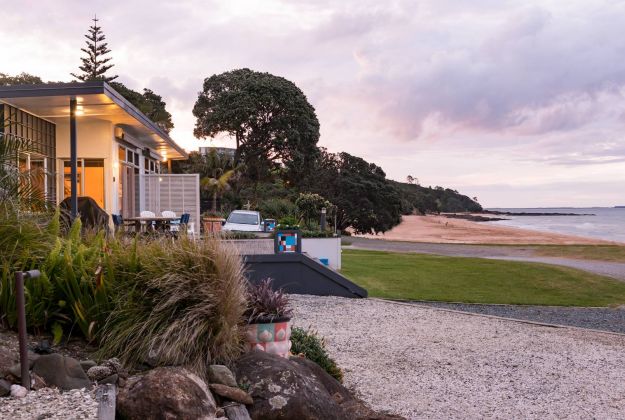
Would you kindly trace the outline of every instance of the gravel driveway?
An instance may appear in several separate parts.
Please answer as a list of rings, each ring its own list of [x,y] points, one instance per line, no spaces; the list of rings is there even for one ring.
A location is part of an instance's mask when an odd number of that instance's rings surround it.
[[[394,303],[380,300],[292,295],[295,325],[306,328],[310,326],[325,337],[331,354],[345,371],[345,383],[376,410],[385,410],[413,418],[625,418],[625,336],[564,328],[551,328],[471,315],[455,313],[408,304]]]

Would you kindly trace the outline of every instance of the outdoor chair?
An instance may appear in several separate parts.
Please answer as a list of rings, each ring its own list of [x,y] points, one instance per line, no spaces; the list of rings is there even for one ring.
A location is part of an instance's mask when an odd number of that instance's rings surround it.
[[[140,212],[140,217],[155,217],[156,215],[154,212],[145,210]],[[154,223],[155,222],[150,222],[149,224],[149,228],[153,230],[155,228]],[[141,221],[141,225],[147,227],[147,222],[143,221]]]
[[[194,224],[193,222],[190,222],[190,214],[188,213],[183,213],[180,218],[180,223],[179,225],[181,230],[183,229],[190,235],[195,239],[195,235]]]
[[[170,232],[178,232],[180,228],[180,220],[173,220],[169,222],[168,222],[166,226]],[[161,212],[161,217],[175,218],[177,217],[175,212],[168,210],[166,210]]]
[[[116,232],[120,230],[124,230],[124,228],[123,217],[120,215],[113,214],[111,215],[114,226]]]

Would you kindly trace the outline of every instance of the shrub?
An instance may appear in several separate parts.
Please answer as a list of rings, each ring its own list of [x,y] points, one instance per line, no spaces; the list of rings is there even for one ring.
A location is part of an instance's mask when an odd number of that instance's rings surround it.
[[[258,206],[258,210],[264,218],[269,219],[273,219],[278,220],[285,217],[294,216],[297,214],[297,209],[296,205],[289,200],[281,198],[272,198],[261,201]]]
[[[248,307],[245,314],[249,323],[279,322],[281,320],[290,318],[292,314],[292,310],[289,305],[289,300],[287,296],[281,289],[275,291],[272,287],[272,279],[267,278],[260,281],[258,285],[253,285],[248,287]]]
[[[276,229],[299,229],[299,223],[298,219],[292,216],[288,216],[278,220],[278,225],[277,223]]]
[[[112,267],[115,271],[117,279],[114,293],[115,305],[104,327],[99,355],[103,357],[119,357],[125,364],[134,364],[152,359],[155,365],[184,365],[204,377],[208,365],[217,362],[227,363],[238,357],[242,350],[243,316],[246,307],[245,294],[246,280],[243,275],[243,267],[239,256],[229,248],[215,240],[196,241],[183,237],[174,242],[164,239],[146,243],[135,240],[130,243],[119,242],[114,244]]]
[[[291,344],[292,342],[291,353],[298,355],[303,355],[308,359],[316,363],[328,373],[340,382],[343,380],[343,375],[341,370],[333,359],[328,354],[325,345],[325,341],[316,332],[309,329],[308,331],[298,327],[293,327],[291,335]]]

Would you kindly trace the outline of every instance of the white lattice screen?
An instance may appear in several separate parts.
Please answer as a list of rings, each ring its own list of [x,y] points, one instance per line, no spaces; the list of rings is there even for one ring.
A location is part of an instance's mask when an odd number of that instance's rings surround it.
[[[145,209],[160,215],[162,211],[168,210],[173,211],[179,216],[184,213],[190,213],[190,223],[196,233],[200,233],[200,215],[199,174],[152,174],[148,175],[144,175],[145,185]]]

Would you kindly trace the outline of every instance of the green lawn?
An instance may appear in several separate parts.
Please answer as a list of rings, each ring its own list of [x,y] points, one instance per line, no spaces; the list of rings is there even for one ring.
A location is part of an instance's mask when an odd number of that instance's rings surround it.
[[[370,296],[396,299],[488,303],[580,306],[606,306],[625,303],[625,283],[573,269],[542,264],[471,258],[449,257],[428,255],[342,249],[343,264],[342,273],[355,282],[368,290]]]

